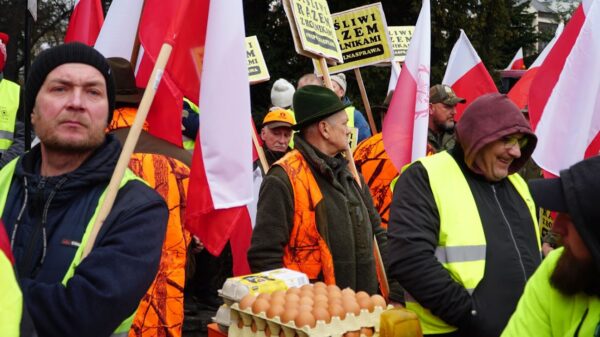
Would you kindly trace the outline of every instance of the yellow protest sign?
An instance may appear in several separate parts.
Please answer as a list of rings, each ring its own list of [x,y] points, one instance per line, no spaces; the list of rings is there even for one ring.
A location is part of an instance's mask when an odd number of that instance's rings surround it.
[[[245,38],[246,44],[246,50],[248,71],[248,75],[250,83],[254,84],[270,80],[270,75],[267,68],[258,40],[256,36],[251,36]]]
[[[326,0],[283,0],[284,9],[288,18],[294,39],[295,48],[298,53],[313,58],[323,57],[336,62],[342,62],[342,57],[340,49],[336,39],[336,35],[328,5]]]
[[[329,73],[337,73],[369,65],[385,62],[390,62],[392,57],[392,50],[388,34],[387,24],[381,3],[376,3],[333,14],[332,15],[337,38],[341,50],[344,63],[340,65],[329,67]],[[322,74],[319,64],[313,60],[318,75]]]
[[[404,62],[405,57],[408,49],[409,44],[413,34],[415,27],[413,26],[389,26],[389,33],[391,40],[394,55],[393,62]]]

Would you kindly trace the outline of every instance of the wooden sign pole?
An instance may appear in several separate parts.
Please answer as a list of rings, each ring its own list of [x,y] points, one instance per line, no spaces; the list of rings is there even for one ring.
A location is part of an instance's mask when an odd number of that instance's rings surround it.
[[[359,87],[362,99],[367,115],[372,132],[372,134],[376,134],[377,130],[375,122],[372,113],[369,101],[364,84],[360,70],[360,68],[355,68],[354,70]]]

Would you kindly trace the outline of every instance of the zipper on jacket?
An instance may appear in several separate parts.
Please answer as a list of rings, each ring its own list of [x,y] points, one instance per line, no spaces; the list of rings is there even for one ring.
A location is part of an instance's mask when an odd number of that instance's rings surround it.
[[[494,196],[494,198],[498,206],[503,218],[506,225],[509,231],[510,236],[518,256],[524,279],[524,284],[528,283],[527,282],[527,278],[525,269],[521,254],[515,239],[512,229],[508,220],[503,210],[500,202],[497,196],[496,190],[494,186],[492,184],[491,186]]]
[[[27,277],[31,277],[34,272],[26,274],[25,275],[26,269],[30,269],[34,267],[32,264],[33,254],[34,249],[37,238],[43,227],[43,222],[41,218],[40,218],[35,227],[32,234],[27,246],[26,253],[22,262],[21,265],[20,275]],[[44,189],[46,181],[43,176],[38,185],[38,190]]]

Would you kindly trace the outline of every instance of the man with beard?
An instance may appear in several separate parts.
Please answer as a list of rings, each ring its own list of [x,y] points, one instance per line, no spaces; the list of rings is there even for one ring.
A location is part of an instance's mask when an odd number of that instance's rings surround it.
[[[422,158],[410,165],[400,176],[394,190],[388,229],[390,267],[388,275],[399,281],[406,291],[406,307],[418,314],[424,335],[490,337],[499,336],[515,309],[527,281],[541,262],[541,248],[535,205],[524,180],[516,173],[530,157],[538,140],[516,105],[505,95],[495,93],[480,96],[465,111],[456,128],[457,142],[453,149]]]
[[[112,209],[104,221],[94,242],[89,238],[121,151],[119,141],[105,132],[115,106],[115,89],[113,77],[106,59],[94,49],[79,43],[69,43],[42,51],[32,65],[25,89],[25,105],[40,143],[26,153],[7,164],[0,172],[0,213],[9,236],[25,307],[30,315],[23,317],[22,337],[32,336],[33,327],[42,336],[71,336],[106,337],[112,334],[123,336],[129,331],[132,316],[157,272],[169,209],[160,196],[130,171],[125,171]],[[90,245],[94,247],[86,258],[82,259],[84,248]]]
[[[522,297],[502,336],[600,336],[600,209],[597,204],[600,197],[600,180],[598,176],[600,169],[600,157],[594,157],[578,163],[566,170],[561,171],[559,178],[533,180],[529,183],[532,194],[538,206],[558,212],[552,230],[561,237],[563,247],[551,252],[528,282]]]
[[[294,116],[287,110],[280,108],[276,108],[268,113],[264,118],[260,136],[264,143],[263,147],[268,164],[270,166],[285,155],[290,149],[289,144],[293,134],[292,126],[295,125]]]
[[[430,87],[429,112],[428,141],[429,152],[438,152],[452,149],[455,145],[454,128],[455,124],[454,117],[456,113],[456,105],[459,103],[466,103],[465,98],[457,97],[453,90],[448,85],[440,84]]]

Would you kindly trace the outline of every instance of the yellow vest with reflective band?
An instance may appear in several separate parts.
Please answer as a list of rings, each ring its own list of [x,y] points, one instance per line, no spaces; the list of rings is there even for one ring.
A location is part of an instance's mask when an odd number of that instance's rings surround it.
[[[5,79],[1,79],[0,82],[0,154],[9,148],[13,142],[15,125],[20,96],[20,87],[15,83]]]
[[[183,141],[183,148],[190,151],[194,149],[195,145],[195,139],[187,139],[186,137]],[[199,114],[199,107],[190,100],[189,99],[184,97],[183,100],[188,103],[193,112],[197,114]]]
[[[451,155],[444,151],[435,155],[419,159],[428,173],[429,181],[440,218],[440,230],[435,255],[438,260],[448,271],[451,277],[471,294],[484,276],[486,252],[486,240],[476,203],[467,181],[458,165]],[[435,334],[448,333],[458,329],[446,323],[417,302],[407,293],[406,307],[417,314],[424,334]],[[539,229],[537,223],[535,205],[525,182],[518,174],[512,174],[507,177],[525,202],[529,210],[536,235],[539,238]],[[538,247],[541,251],[539,240]]]
[[[74,274],[76,268],[79,264],[81,262],[82,254],[92,230],[93,225],[98,214],[101,206],[106,196],[107,189],[105,189],[99,198],[97,206],[92,216],[87,225],[79,247],[78,248],[70,265],[61,282],[65,288],[69,280]],[[4,209],[18,158],[15,158],[0,170],[0,215],[3,214]],[[136,312],[134,311],[132,315],[122,322],[115,331],[112,336],[127,336]],[[136,180],[146,183],[138,177],[129,169],[127,169],[120,183],[119,188],[121,188],[131,181]]]
[[[15,337],[19,337],[19,332],[22,313],[23,302],[22,295],[11,261],[8,254],[11,254],[8,242],[6,242],[6,247],[3,247],[9,251],[5,253],[4,249],[0,249],[0,336]],[[9,240],[3,232],[6,241]],[[0,230],[5,231],[1,227]]]
[[[347,106],[349,107],[345,108],[345,111],[348,117],[348,121],[347,126],[350,128],[354,128],[355,126],[355,121],[354,117],[355,107],[353,106]]]

